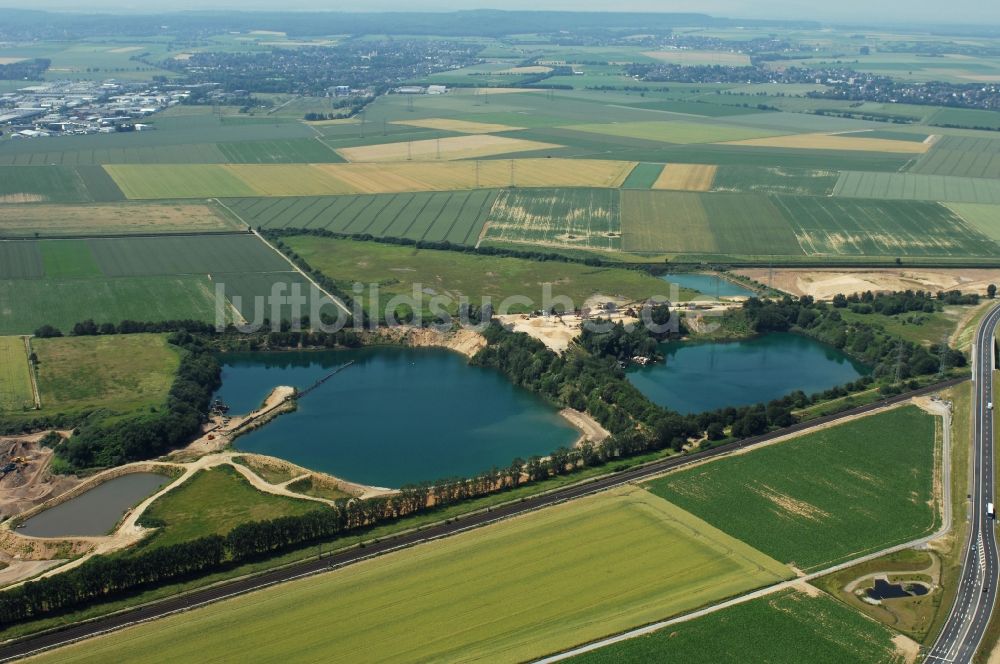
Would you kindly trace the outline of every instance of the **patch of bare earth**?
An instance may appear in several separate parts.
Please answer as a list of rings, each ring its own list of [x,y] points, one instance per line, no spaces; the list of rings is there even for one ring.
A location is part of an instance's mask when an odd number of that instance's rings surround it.
[[[910,664],[916,661],[920,652],[920,647],[918,643],[904,635],[898,634],[892,638],[892,642],[895,647],[898,654],[903,657],[906,664]]]
[[[868,291],[879,292],[910,290],[960,290],[964,292],[984,293],[988,284],[998,282],[998,271],[989,269],[929,269],[889,268],[858,270],[790,268],[773,270],[773,276],[767,268],[751,268],[735,271],[737,273],[796,296],[808,295],[821,300],[828,300],[838,293],[849,294]]]
[[[578,446],[587,441],[598,443],[603,441],[612,435],[592,417],[585,412],[581,412],[571,408],[567,408],[560,411],[560,415],[581,432],[581,437],[577,444]]]
[[[464,329],[442,332],[432,329],[400,326],[393,328],[382,328],[372,333],[373,340],[390,343],[397,343],[415,347],[441,347],[458,352],[470,358],[486,346],[486,338],[474,330]]]
[[[768,500],[784,512],[794,516],[818,522],[829,517],[829,513],[807,502],[796,499],[791,496],[782,493],[767,485],[762,484],[751,488],[753,492]]]

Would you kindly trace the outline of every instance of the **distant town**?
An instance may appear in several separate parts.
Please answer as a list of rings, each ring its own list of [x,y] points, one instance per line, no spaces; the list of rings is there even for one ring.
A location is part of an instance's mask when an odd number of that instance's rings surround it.
[[[180,102],[190,96],[190,90],[167,85],[159,86],[119,82],[112,79],[101,82],[83,82],[57,81],[34,84],[0,96],[0,130],[14,139],[35,138],[57,135],[74,135],[146,130],[152,127],[141,120]]]

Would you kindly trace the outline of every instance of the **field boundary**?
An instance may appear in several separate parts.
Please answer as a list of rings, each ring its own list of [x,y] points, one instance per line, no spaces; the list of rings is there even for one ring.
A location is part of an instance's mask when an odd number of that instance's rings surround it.
[[[307,274],[290,258],[281,251],[243,220],[243,218],[226,205],[220,199],[214,199],[220,205],[231,214],[245,224],[250,228],[250,234],[254,235],[256,238],[277,254],[292,267],[294,271],[300,275],[327,297],[349,316],[352,315],[351,311],[341,300],[330,293],[314,280],[311,276]],[[241,233],[238,235],[245,235]]]
[[[23,338],[28,366],[28,370],[31,388],[33,395],[36,410],[40,410],[42,406],[40,397],[40,393],[37,381],[36,371],[34,362],[31,360],[32,356],[31,342],[30,341],[31,337],[26,334]]]
[[[249,230],[245,231],[227,230],[229,231],[190,231],[150,233],[152,232],[136,233],[73,234],[63,234],[36,236],[9,236],[0,234],[0,241],[31,241],[64,240],[111,239],[154,238],[167,238],[186,237],[243,235],[249,234]]]

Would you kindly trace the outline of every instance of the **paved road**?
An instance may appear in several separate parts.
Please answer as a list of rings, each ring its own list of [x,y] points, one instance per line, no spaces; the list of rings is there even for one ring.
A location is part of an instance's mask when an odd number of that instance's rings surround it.
[[[878,410],[922,394],[926,394],[960,383],[966,379],[952,379],[923,389],[833,415],[815,419],[764,435],[746,439],[688,455],[666,459],[495,508],[375,542],[364,547],[337,552],[320,560],[314,559],[252,577],[239,579],[208,588],[154,602],[128,611],[72,625],[62,630],[41,634],[16,641],[0,644],[0,662],[18,658],[44,650],[120,629],[127,626],[161,617],[280,583],[352,564],[371,557],[451,535],[538,509],[648,478],[666,471],[736,450],[761,444],[783,436],[849,417]]]
[[[948,662],[963,664],[971,662],[982,640],[994,608],[998,577],[998,556],[994,520],[987,515],[987,504],[995,501],[993,476],[994,460],[993,411],[987,407],[993,400],[994,337],[1000,318],[1000,306],[987,313],[977,331],[974,349],[974,376],[975,385],[973,406],[975,417],[973,437],[974,462],[971,500],[972,522],[968,537],[962,575],[955,604],[941,634],[925,660],[929,663]]]

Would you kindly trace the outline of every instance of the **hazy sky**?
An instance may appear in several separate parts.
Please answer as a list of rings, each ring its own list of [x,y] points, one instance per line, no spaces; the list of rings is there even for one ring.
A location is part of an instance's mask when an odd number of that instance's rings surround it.
[[[80,11],[84,5],[88,11],[126,10],[142,12],[199,9],[294,10],[358,10],[371,11],[426,10],[439,11],[461,9],[482,8],[617,11],[691,11],[736,18],[775,18],[808,19],[858,23],[880,22],[988,24],[1000,24],[1000,3],[990,0],[883,0],[876,2],[865,0],[755,0],[629,0],[617,3],[606,0],[445,0],[368,0],[362,4],[315,0],[89,0],[85,4],[75,0],[33,0],[20,6],[35,9],[58,9]],[[0,0],[0,6],[7,4]]]

